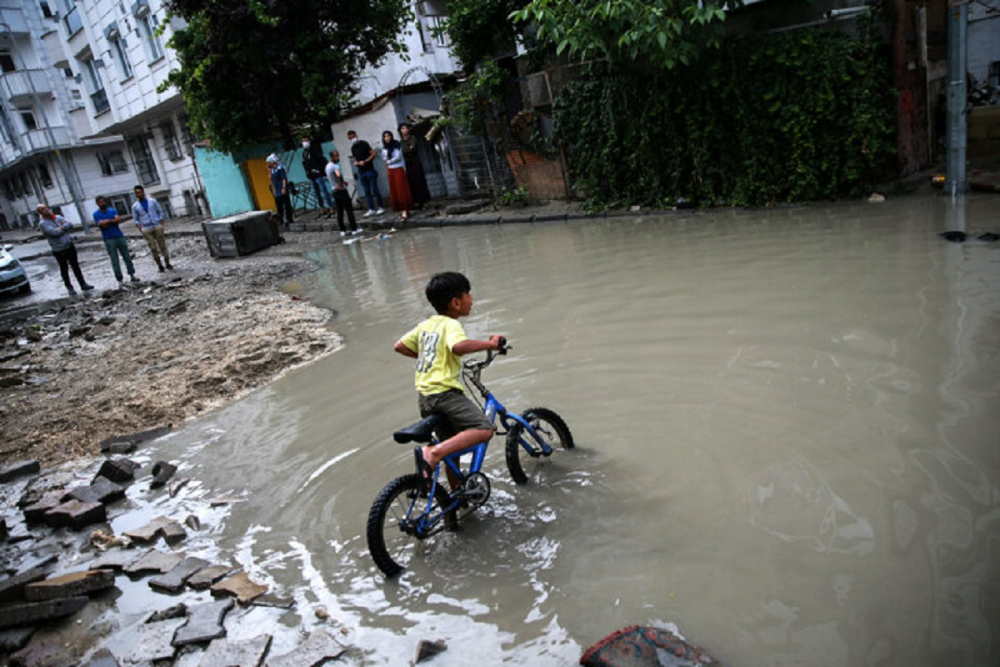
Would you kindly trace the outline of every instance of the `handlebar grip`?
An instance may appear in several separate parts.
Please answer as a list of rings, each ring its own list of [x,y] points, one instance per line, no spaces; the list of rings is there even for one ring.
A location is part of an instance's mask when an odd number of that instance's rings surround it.
[[[498,341],[498,354],[503,355],[507,354],[508,349],[507,344],[507,340],[505,337],[501,337]]]

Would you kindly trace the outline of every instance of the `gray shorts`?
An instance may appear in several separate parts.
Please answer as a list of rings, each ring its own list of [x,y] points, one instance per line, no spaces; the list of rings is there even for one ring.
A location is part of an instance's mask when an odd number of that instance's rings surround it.
[[[494,430],[494,427],[480,408],[462,392],[457,390],[451,390],[437,394],[419,396],[419,405],[421,417],[425,417],[435,414],[444,414],[448,419],[450,427],[450,432],[438,433],[439,439],[443,440],[463,431],[471,429],[481,429]]]

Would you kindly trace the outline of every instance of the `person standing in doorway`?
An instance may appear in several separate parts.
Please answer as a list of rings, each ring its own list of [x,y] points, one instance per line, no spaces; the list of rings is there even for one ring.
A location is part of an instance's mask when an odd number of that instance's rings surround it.
[[[101,231],[105,247],[110,258],[114,275],[120,287],[123,283],[123,275],[119,260],[119,254],[124,261],[128,273],[132,282],[138,282],[125,235],[120,228],[121,218],[116,209],[109,206],[105,196],[99,196],[94,200],[98,208],[92,215],[93,219]]]
[[[69,277],[69,271],[71,267],[81,289],[86,292],[95,288],[86,282],[78,262],[78,256],[74,240],[69,231],[73,228],[73,224],[61,216],[54,214],[46,204],[40,204],[35,208],[40,218],[39,229],[46,237],[53,254],[57,260],[62,278],[68,292],[72,295],[76,294]]]
[[[331,216],[334,208],[330,187],[325,174],[326,163],[323,158],[321,147],[313,147],[309,136],[302,137],[303,156],[302,161],[308,179],[312,183],[321,215]]]
[[[413,208],[414,203],[404,165],[403,151],[400,142],[396,140],[389,130],[383,132],[382,138],[383,146],[382,153],[387,169],[391,203],[394,210],[400,212],[400,221],[407,222],[409,210]]]
[[[405,163],[406,172],[411,192],[416,209],[422,210],[431,197],[419,153],[418,138],[410,132],[410,126],[406,123],[401,123],[398,128],[400,135],[400,143],[402,147]]]
[[[384,213],[383,202],[378,186],[378,174],[374,166],[376,153],[369,143],[363,140],[359,140],[356,131],[350,130],[347,135],[351,145],[351,151],[357,173],[366,195],[368,209],[363,217],[370,217],[374,215],[380,215]],[[375,207],[376,202],[378,206],[377,211]]]
[[[146,198],[143,186],[137,184],[133,190],[137,200],[132,207],[133,220],[146,241],[160,272],[166,269],[173,270],[165,240],[163,211],[157,201]]]
[[[284,220],[283,224],[287,230],[293,221],[290,189],[286,171],[276,155],[272,153],[266,159],[270,177],[270,188],[275,200],[278,217]]]
[[[350,223],[351,233],[356,235],[362,233],[358,227],[350,197],[347,191],[347,187],[340,163],[340,154],[336,149],[330,152],[330,159],[325,168],[326,175],[333,189],[333,199],[336,206],[338,226],[342,237],[348,233],[344,223],[344,213],[346,212]]]

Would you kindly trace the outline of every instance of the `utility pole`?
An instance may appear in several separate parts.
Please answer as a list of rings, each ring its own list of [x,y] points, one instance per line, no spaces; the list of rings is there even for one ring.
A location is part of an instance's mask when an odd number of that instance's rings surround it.
[[[967,59],[968,0],[949,0],[948,12],[947,119],[947,131],[946,190],[950,191],[953,197],[958,194],[964,194],[968,189],[966,169],[967,129],[967,85],[966,81]]]

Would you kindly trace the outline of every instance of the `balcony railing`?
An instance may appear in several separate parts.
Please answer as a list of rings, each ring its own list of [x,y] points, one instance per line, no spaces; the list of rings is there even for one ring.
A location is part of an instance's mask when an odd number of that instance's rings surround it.
[[[37,129],[24,132],[19,136],[19,149],[24,155],[36,152],[68,147],[71,140],[68,128],[64,126],[56,126],[46,129]]]
[[[5,73],[0,77],[1,90],[8,100],[15,103],[31,98],[35,95],[42,95],[51,96],[51,86],[43,70],[18,70]]]
[[[109,109],[110,105],[106,91],[103,88],[90,95],[91,101],[93,105],[95,114],[100,114]]]

